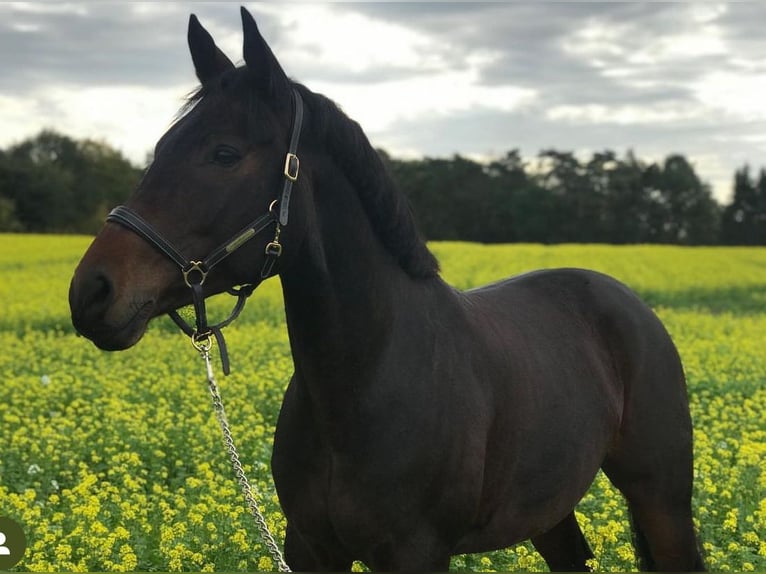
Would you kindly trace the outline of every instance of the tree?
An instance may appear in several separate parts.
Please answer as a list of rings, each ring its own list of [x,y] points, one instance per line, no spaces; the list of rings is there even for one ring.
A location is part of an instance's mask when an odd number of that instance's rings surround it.
[[[651,240],[650,223],[651,200],[650,191],[646,184],[645,172],[646,166],[636,158],[633,152],[629,151],[623,161],[613,157],[612,161],[602,166],[608,177],[604,194],[604,233],[608,242],[620,244],[647,242]]]
[[[751,178],[749,166],[745,165],[734,173],[734,190],[732,202],[724,208],[721,223],[721,239],[723,243],[735,245],[766,245],[766,172],[761,170],[757,185]]]
[[[757,190],[757,197],[755,213],[753,219],[754,221],[756,244],[761,245],[766,245],[766,170],[761,168]]]
[[[520,209],[521,203],[515,200],[532,185],[526,172],[526,168],[518,148],[507,152],[503,157],[490,162],[483,170],[487,178],[486,183],[484,208],[482,212],[482,241],[490,243],[509,242],[523,240],[521,233],[527,231],[528,223],[525,211]]]
[[[554,150],[545,150],[539,154],[541,171],[540,186],[549,191],[553,199],[549,205],[550,242],[593,242],[604,241],[604,211],[603,166],[606,160],[611,160],[611,155],[595,156],[590,164],[583,166],[572,152],[561,152]]]
[[[690,163],[682,155],[671,155],[666,158],[659,180],[660,201],[666,207],[665,212],[668,217],[663,226],[663,242],[696,245],[717,243],[720,221],[720,210],[712,196],[710,188],[699,179]]]
[[[0,165],[0,196],[13,205],[17,220],[25,231],[37,232],[54,231],[68,231],[78,215],[77,208],[71,198],[71,190],[73,186],[73,179],[71,175],[54,164],[48,163],[36,165],[31,161],[20,160],[13,155],[7,155]]]
[[[485,220],[492,209],[489,191],[489,177],[481,164],[455,154],[451,159],[437,159],[429,158],[405,161],[387,159],[390,171],[395,180],[412,204],[423,233],[429,239],[448,240],[487,241]]]
[[[104,143],[89,140],[79,141],[46,129],[34,137],[12,147],[0,156],[0,198],[4,200],[6,214],[13,207],[14,218],[23,230],[39,232],[94,232],[100,227],[108,208],[123,201],[138,183],[141,173],[117,152]]]
[[[0,197],[0,232],[16,232],[23,231],[23,227],[17,218],[15,203],[11,200],[4,197]]]

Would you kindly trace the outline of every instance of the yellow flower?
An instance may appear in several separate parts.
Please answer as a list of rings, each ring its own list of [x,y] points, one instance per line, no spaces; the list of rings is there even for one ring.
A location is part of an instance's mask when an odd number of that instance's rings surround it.
[[[754,545],[758,545],[760,541],[760,538],[756,532],[750,531],[742,536],[743,541],[749,544]]]
[[[632,544],[627,544],[622,544],[616,548],[616,552],[618,557],[623,561],[631,563],[635,561],[635,553]]]
[[[723,527],[725,531],[731,532],[735,532],[737,528],[737,521],[739,512],[739,508],[733,508],[728,511],[725,519],[723,523]]]

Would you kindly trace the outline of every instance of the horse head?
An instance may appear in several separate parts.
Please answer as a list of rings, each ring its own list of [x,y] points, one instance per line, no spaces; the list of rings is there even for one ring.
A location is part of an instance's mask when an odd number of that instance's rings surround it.
[[[185,261],[209,263],[209,253],[219,253],[215,269],[205,269],[207,276],[195,279],[205,297],[241,285],[255,286],[272,271],[267,261],[269,245],[285,251],[278,264],[280,269],[289,264],[291,251],[303,240],[307,198],[293,203],[287,228],[287,197],[281,192],[286,176],[291,186],[299,171],[295,154],[284,155],[300,132],[300,120],[296,129],[296,99],[301,99],[261,35],[252,16],[242,8],[245,65],[236,68],[192,14],[189,22],[188,43],[200,87],[191,97],[172,126],[157,143],[152,164],[127,202],[109,217],[78,265],[70,286],[70,305],[74,327],[102,349],[115,350],[132,347],[143,335],[150,319],[190,303],[192,298],[187,278],[178,267]],[[301,181],[295,182],[304,197],[308,191],[306,168],[302,168]],[[260,229],[247,227],[255,220],[259,221]],[[163,250],[158,242],[170,246]],[[168,249],[178,254],[169,257]],[[151,230],[142,234],[141,227]]]

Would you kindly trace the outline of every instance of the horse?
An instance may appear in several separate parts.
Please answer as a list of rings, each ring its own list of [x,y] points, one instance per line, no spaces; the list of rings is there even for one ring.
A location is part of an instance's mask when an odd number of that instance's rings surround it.
[[[574,508],[601,469],[627,500],[640,567],[648,570],[704,570],[692,518],[693,444],[685,377],[678,352],[660,320],[627,286],[599,272],[570,268],[534,271],[468,291],[459,291],[441,279],[438,263],[418,230],[411,208],[362,130],[329,99],[288,78],[248,11],[243,8],[244,64],[235,66],[193,15],[189,19],[188,42],[199,86],[156,147],[153,161],[127,203],[113,211],[75,269],[69,295],[73,326],[102,350],[126,349],[140,340],[150,319],[194,302],[199,309],[206,297],[243,285],[250,292],[269,277],[280,278],[294,368],[276,424],[271,465],[279,502],[286,518],[284,549],[287,563],[295,570],[349,570],[356,559],[374,570],[447,570],[452,555],[501,549],[529,539],[553,571],[586,570],[593,555],[576,520]]]

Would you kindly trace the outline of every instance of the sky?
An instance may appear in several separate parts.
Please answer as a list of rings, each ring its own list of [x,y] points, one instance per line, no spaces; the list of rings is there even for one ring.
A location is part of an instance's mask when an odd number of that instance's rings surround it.
[[[734,171],[747,163],[755,171],[766,164],[766,3],[477,2],[370,2],[350,3],[244,2],[289,76],[332,99],[362,125],[373,144],[396,157],[448,157],[456,153],[476,159],[496,158],[517,147],[531,163],[543,148],[576,152],[582,159],[607,148],[623,156],[629,149],[645,161],[661,161],[671,153],[684,153],[721,202],[730,199]],[[243,62],[239,2],[0,2],[0,147],[5,148],[50,127],[74,138],[94,138],[107,142],[140,166],[197,83],[186,43],[188,16],[194,12],[233,61]]]

